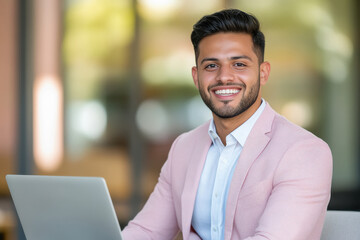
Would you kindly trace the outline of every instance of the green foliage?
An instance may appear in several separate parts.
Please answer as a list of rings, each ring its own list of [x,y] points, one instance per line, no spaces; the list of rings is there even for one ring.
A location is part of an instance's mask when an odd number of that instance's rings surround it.
[[[107,66],[111,65],[116,66],[125,56],[121,53],[129,44],[132,40],[133,36],[134,22],[134,18],[129,1],[105,0],[90,0],[88,1],[77,1],[70,5],[66,12],[65,19],[65,32],[63,45],[64,61],[67,66],[75,64],[93,64]]]

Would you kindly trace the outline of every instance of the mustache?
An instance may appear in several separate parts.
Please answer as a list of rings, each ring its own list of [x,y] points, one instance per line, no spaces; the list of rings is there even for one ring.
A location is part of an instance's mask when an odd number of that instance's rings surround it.
[[[246,85],[242,83],[229,83],[225,84],[221,83],[218,83],[211,85],[208,87],[208,91],[210,91],[212,88],[217,87],[224,87],[222,86],[230,87],[228,86],[232,87],[231,86],[237,87],[246,88]]]

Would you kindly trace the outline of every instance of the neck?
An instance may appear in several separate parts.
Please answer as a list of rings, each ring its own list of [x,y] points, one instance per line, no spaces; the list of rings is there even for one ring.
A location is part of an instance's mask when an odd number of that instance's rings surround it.
[[[226,136],[240,126],[250,118],[257,110],[260,107],[261,103],[261,98],[257,99],[254,104],[250,106],[247,110],[240,114],[234,117],[230,118],[221,118],[213,114],[213,117],[216,128],[216,131],[221,140],[224,145],[226,145]]]

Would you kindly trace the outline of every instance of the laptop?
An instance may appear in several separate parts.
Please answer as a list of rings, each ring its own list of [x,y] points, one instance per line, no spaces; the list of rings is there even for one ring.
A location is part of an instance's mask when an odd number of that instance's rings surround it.
[[[121,231],[120,226],[115,211],[105,180],[99,177],[35,176],[37,175],[7,175],[6,178],[15,207],[25,234],[27,240],[97,240],[101,239],[108,240],[122,240]]]

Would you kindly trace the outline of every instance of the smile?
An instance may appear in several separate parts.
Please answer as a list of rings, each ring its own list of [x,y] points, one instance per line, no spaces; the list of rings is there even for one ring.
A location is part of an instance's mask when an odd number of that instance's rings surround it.
[[[217,95],[225,96],[229,96],[235,94],[236,94],[241,90],[235,89],[223,89],[219,90],[216,90],[215,93]]]

